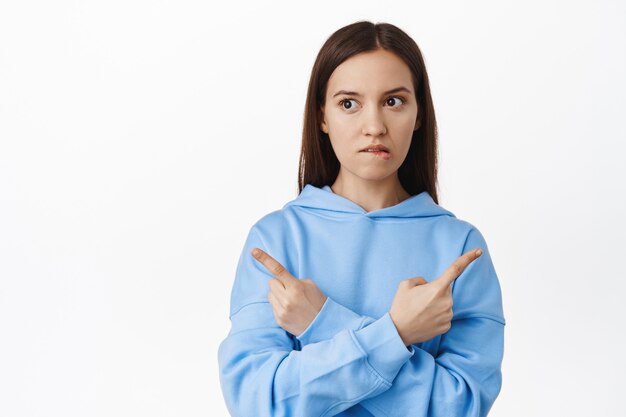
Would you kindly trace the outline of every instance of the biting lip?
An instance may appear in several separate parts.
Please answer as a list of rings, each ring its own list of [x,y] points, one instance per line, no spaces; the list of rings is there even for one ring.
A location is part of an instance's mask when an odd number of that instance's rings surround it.
[[[383,145],[379,144],[375,145],[370,145],[365,148],[361,149],[360,153],[361,152],[372,152],[370,151],[379,152],[381,151],[389,153],[389,149]]]

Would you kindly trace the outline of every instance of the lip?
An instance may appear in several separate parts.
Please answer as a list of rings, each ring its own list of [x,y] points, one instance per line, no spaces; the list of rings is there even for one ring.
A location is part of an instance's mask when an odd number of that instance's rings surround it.
[[[366,153],[370,155],[375,158],[385,160],[390,160],[391,156],[392,155],[388,152],[382,151],[375,151],[377,152],[371,151],[364,151],[361,153]]]
[[[373,145],[369,145],[361,150],[360,152],[368,152],[369,149],[372,149],[378,152],[379,151],[383,151],[389,153],[389,149],[385,146],[381,144],[371,144]]]

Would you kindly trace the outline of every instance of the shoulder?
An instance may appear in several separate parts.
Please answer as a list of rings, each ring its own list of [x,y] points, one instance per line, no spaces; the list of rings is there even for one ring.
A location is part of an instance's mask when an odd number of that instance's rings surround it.
[[[438,216],[437,221],[438,225],[437,229],[446,237],[455,241],[463,241],[466,245],[468,240],[478,240],[484,243],[484,237],[476,224],[467,220],[456,217],[451,211],[451,215],[447,216]]]
[[[466,220],[460,219],[455,218],[456,222],[455,226],[459,231],[462,236],[464,236],[466,241],[471,238],[480,240],[484,241],[484,236],[476,225]]]
[[[284,209],[279,209],[270,212],[257,219],[250,228],[250,233],[254,233],[263,240],[272,240],[281,235],[284,234],[286,227],[286,221]]]
[[[265,214],[256,220],[249,229],[247,240],[254,242],[261,248],[276,258],[274,259],[290,262],[292,258],[297,258],[294,250],[299,246],[294,243],[297,239],[298,233],[294,232],[294,221],[284,209],[278,209]]]

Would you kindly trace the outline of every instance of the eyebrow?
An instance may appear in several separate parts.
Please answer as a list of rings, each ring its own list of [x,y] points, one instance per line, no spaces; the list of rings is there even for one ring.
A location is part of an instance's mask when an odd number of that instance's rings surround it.
[[[383,95],[384,95],[401,91],[404,91],[408,93],[412,92],[407,88],[403,86],[401,86],[384,92]],[[340,94],[351,95],[359,97],[362,95],[357,92],[351,91],[341,90],[337,92],[332,96],[333,98]]]

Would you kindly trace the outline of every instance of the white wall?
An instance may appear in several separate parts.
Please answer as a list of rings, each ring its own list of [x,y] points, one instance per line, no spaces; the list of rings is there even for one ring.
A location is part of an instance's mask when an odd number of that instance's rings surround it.
[[[311,65],[324,40],[339,27],[361,19],[390,22],[406,30],[416,40],[425,56],[440,129],[441,205],[477,226],[486,237],[502,286],[507,323],[502,390],[491,416],[626,416],[622,395],[624,317],[625,190],[626,4],[618,1],[456,2],[309,2],[306,7],[290,2],[234,2],[222,5],[203,1],[127,1],[8,1],[0,4],[0,416],[227,416],[218,380],[217,347],[228,331],[229,295],[236,265],[247,231],[254,221],[295,197],[302,114]]]

